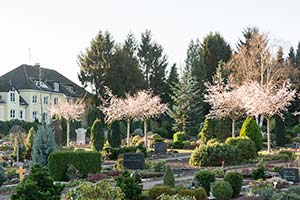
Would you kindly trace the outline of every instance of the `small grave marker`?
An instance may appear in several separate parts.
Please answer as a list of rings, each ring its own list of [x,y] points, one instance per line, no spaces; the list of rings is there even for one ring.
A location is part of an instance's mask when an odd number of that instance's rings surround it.
[[[145,163],[145,157],[143,153],[125,153],[124,156],[123,164],[125,168],[130,169],[144,169]]]
[[[299,181],[299,170],[296,168],[282,168],[280,172],[281,177],[286,180],[289,181],[293,181],[291,182],[298,183]]]
[[[159,143],[155,143],[154,146],[154,153],[157,154],[167,154],[167,144],[164,142],[157,142]]]
[[[16,173],[19,174],[19,178],[20,182],[23,181],[24,177],[24,173],[26,172],[26,168],[25,170],[21,165],[17,171],[16,169]]]

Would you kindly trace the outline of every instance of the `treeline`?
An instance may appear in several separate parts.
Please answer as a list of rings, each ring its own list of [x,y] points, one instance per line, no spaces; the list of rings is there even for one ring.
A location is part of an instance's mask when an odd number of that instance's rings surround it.
[[[179,75],[177,65],[169,62],[163,47],[156,41],[152,37],[151,31],[147,30],[137,39],[131,32],[122,43],[115,41],[111,33],[107,31],[105,32],[100,31],[92,40],[89,47],[78,56],[78,63],[80,67],[79,79],[84,86],[90,86],[93,90],[97,101],[100,96],[105,96],[105,86],[111,89],[113,94],[121,97],[128,93],[134,93],[139,90],[146,89],[150,89],[155,94],[161,97],[162,102],[167,103],[170,109],[167,116],[163,116],[168,122],[172,124],[174,131],[182,131],[195,134],[199,133],[200,123],[204,121],[205,116],[209,111],[209,106],[204,101],[204,95],[206,91],[205,83],[213,81],[215,76],[221,74],[226,78],[229,72],[224,66],[232,57],[236,53],[233,49],[237,51],[243,46],[247,45],[253,36],[260,31],[255,27],[248,27],[243,32],[243,37],[237,43],[235,48],[231,47],[228,42],[224,39],[220,33],[210,33],[200,41],[199,39],[192,40],[188,46],[185,61],[183,68],[183,73]],[[278,49],[277,56],[284,64],[292,66],[295,69],[290,77],[294,83],[294,87],[299,88],[300,83],[296,75],[300,68],[300,43],[295,51],[292,46],[287,57],[283,56],[282,48]],[[296,110],[300,103],[294,103],[292,110]],[[96,104],[102,103],[98,101]]]

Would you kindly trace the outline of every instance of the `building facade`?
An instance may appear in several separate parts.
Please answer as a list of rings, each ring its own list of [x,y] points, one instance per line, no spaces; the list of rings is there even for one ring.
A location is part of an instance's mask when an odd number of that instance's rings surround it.
[[[41,121],[43,118],[46,122],[50,119],[49,112],[49,106],[52,104],[58,104],[60,100],[65,99],[72,101],[75,99],[84,95],[85,90],[70,80],[54,70],[42,68],[38,65],[33,66],[24,64],[20,66],[0,77],[0,121],[7,121],[16,119],[23,120],[27,122],[32,122],[36,120]]]

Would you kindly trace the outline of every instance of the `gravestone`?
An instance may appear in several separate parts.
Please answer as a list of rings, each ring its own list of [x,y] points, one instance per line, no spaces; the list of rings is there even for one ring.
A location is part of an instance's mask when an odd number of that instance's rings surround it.
[[[86,132],[87,130],[83,128],[79,128],[75,130],[76,134],[77,134],[76,143],[77,144],[81,144],[79,145],[86,144]]]
[[[124,157],[123,164],[126,169],[144,169],[145,165],[145,155],[142,153],[124,153]]]
[[[167,144],[164,142],[157,142],[159,143],[155,143],[154,146],[154,153],[157,154],[167,154]]]
[[[299,181],[299,170],[296,168],[282,168],[280,172],[281,177],[286,180],[289,181],[293,181],[291,182],[298,183]]]

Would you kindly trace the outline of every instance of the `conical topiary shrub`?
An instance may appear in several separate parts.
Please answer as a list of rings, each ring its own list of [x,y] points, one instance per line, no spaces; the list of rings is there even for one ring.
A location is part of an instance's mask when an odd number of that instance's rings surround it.
[[[242,127],[240,131],[240,136],[246,136],[250,138],[255,144],[257,151],[259,151],[261,150],[263,145],[263,141],[261,131],[255,120],[250,116],[249,115],[243,123]]]
[[[173,173],[170,167],[168,165],[165,170],[165,171],[163,179],[164,185],[167,185],[173,187],[175,186],[175,181]]]

